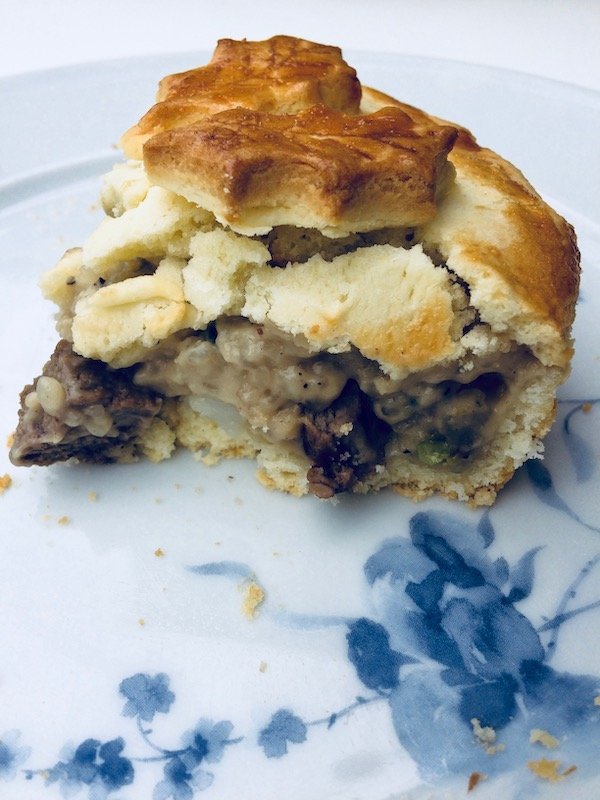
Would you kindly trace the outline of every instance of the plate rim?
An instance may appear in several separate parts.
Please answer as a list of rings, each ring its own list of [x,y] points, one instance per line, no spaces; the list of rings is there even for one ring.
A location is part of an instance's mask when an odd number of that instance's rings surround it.
[[[476,62],[470,62],[459,59],[444,58],[425,56],[387,50],[380,51],[357,48],[343,48],[342,55],[349,64],[356,58],[370,58],[386,60],[398,60],[423,66],[449,67],[485,73],[499,77],[506,76],[516,83],[525,79],[529,82],[552,87],[559,91],[580,96],[582,100],[590,101],[600,109],[600,91],[591,88],[522,70]],[[53,76],[57,78],[84,70],[125,67],[135,64],[150,64],[164,61],[191,58],[210,58],[212,51],[202,48],[197,50],[157,52],[134,56],[120,56],[112,58],[83,61],[52,67],[34,69],[0,77],[0,88],[4,88],[13,83],[17,84]]]

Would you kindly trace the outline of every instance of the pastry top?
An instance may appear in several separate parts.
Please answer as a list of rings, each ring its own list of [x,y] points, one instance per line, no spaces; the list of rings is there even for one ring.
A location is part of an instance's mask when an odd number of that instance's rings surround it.
[[[406,226],[415,231],[413,239],[437,263],[442,263],[467,286],[471,304],[491,330],[530,347],[542,363],[567,368],[573,351],[570,334],[578,288],[579,256],[572,228],[544,202],[519,171],[492,151],[479,146],[470,132],[359,84],[354,71],[343,60],[339,49],[281,36],[262,42],[220,41],[210,65],[162,80],[156,105],[121,140],[130,157],[142,156],[145,172],[155,190],[165,190],[199,211],[210,212],[222,227],[249,236],[264,234],[276,225],[315,229],[332,238]],[[304,334],[310,341],[315,321],[307,317]],[[301,271],[310,282],[309,269]],[[318,299],[322,287],[313,288]]]
[[[318,103],[347,114],[358,113],[361,95],[360,84],[353,69],[343,60],[339,47],[318,44],[287,36],[276,36],[264,41],[253,42],[222,39],[218,43],[211,61],[208,65],[163,78],[160,82],[155,105],[121,139],[121,147],[129,158],[141,159],[144,141],[156,134],[202,120],[211,115],[233,107],[238,107],[278,114],[295,114]]]
[[[457,135],[454,128],[429,121],[414,121],[399,108],[387,107],[370,114],[346,115],[320,104],[294,114],[277,115],[236,108],[152,137],[144,146],[144,163],[150,180],[213,212],[219,221],[242,233],[266,233],[277,224],[320,229],[338,235],[390,226],[414,226],[434,219],[439,192],[449,180],[447,156]]]
[[[208,66],[162,79],[156,105],[122,137],[121,144],[128,157],[142,158],[152,183],[167,188],[214,213],[220,223],[247,235],[264,234],[277,225],[310,226],[337,237],[387,226],[413,226],[434,218],[437,201],[453,177],[446,157],[456,136],[455,128],[426,118],[416,121],[396,107],[373,114],[360,114],[361,88],[354,71],[344,62],[339,49],[281,35],[262,42],[221,40]]]

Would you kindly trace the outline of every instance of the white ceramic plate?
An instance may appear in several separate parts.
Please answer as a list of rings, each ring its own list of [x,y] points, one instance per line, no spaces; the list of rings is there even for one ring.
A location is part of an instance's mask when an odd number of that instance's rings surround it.
[[[0,471],[14,481],[0,498],[0,794],[1,798],[196,799],[379,800],[418,798],[591,798],[600,796],[600,510],[599,440],[600,427],[600,228],[593,218],[600,179],[600,98],[592,93],[530,77],[450,63],[357,54],[350,57],[364,81],[472,128],[480,140],[517,163],[544,195],[577,225],[583,256],[583,289],[576,328],[577,350],[572,377],[562,390],[558,421],[548,439],[546,461],[518,474],[488,513],[433,499],[418,506],[393,494],[344,498],[336,505],[270,493],[257,484],[250,464],[230,462],[208,469],[184,453],[162,465],[13,469],[3,449]],[[205,53],[73,68],[10,79],[1,85],[7,121],[0,130],[0,195],[3,437],[15,425],[18,391],[36,374],[54,346],[52,308],[39,297],[36,276],[96,226],[98,178],[118,156],[111,144],[149,105],[159,76],[206,61]],[[266,593],[254,619],[242,613],[252,583]],[[562,783],[557,788],[530,770],[544,760]],[[472,719],[495,729],[497,741],[485,743],[474,734]],[[536,729],[555,736],[556,748],[529,739]]]

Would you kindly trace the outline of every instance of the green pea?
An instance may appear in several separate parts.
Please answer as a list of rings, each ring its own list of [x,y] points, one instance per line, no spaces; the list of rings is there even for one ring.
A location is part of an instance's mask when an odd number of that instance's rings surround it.
[[[435,466],[446,463],[451,459],[451,454],[450,447],[447,441],[436,439],[428,439],[420,443],[417,447],[417,457],[422,463],[428,466]]]

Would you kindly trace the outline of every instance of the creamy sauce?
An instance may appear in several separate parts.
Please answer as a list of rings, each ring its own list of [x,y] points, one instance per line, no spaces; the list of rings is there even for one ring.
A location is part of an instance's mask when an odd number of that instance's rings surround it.
[[[274,441],[294,440],[300,437],[303,415],[323,410],[337,400],[348,380],[353,379],[371,400],[375,414],[393,428],[393,450],[431,464],[458,469],[494,435],[498,422],[497,409],[519,369],[530,357],[525,349],[516,347],[490,358],[473,359],[465,371],[456,363],[398,381],[391,381],[376,364],[357,353],[312,355],[300,341],[267,325],[256,325],[243,318],[221,318],[210,334],[173,337],[154,351],[153,358],[142,365],[135,377],[136,383],[150,387],[167,396],[211,397],[234,406],[252,427]]]

